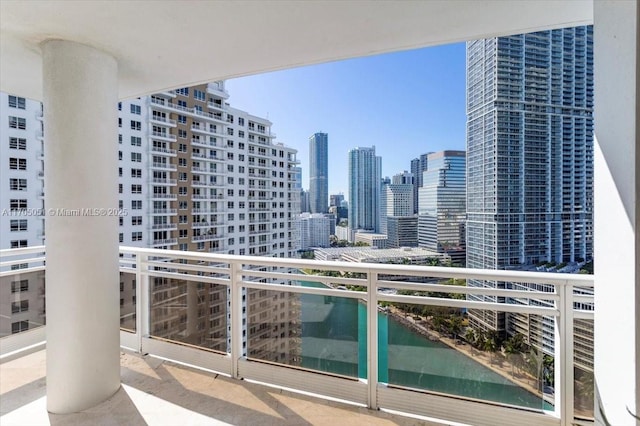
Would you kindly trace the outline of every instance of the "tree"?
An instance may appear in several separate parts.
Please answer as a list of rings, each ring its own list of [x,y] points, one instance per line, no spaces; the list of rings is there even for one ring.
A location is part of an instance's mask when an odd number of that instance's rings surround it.
[[[464,338],[470,345],[474,345],[476,338],[476,334],[474,329],[468,326],[465,332]]]
[[[453,339],[457,339],[460,332],[461,332],[462,328],[462,319],[463,318],[458,315],[452,315],[449,320],[448,323],[447,327],[452,336]]]

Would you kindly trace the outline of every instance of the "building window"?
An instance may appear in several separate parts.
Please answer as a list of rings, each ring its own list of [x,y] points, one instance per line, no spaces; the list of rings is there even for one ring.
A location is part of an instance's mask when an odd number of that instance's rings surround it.
[[[132,216],[131,219],[131,224],[134,226],[138,225],[142,225],[142,216]]]
[[[11,310],[12,314],[28,311],[29,307],[29,299],[25,300],[15,301],[11,303]]]
[[[179,231],[179,238],[187,238],[188,236],[188,230],[186,229],[182,229],[180,230]]]
[[[186,243],[183,243],[179,244],[179,250],[183,251],[187,251],[188,249],[188,244]]]
[[[187,215],[180,215],[179,218],[179,223],[182,224],[186,224],[188,220]]]
[[[142,185],[138,184],[132,184],[131,187],[131,193],[134,194],[141,194],[142,192]]]
[[[29,290],[29,281],[27,280],[21,280],[19,281],[15,281],[11,282],[11,293],[15,293],[26,292]]]
[[[134,146],[141,146],[141,137],[133,136],[131,136],[131,145]]]
[[[141,113],[141,107],[138,105],[131,104],[130,106],[130,110],[132,114],[135,114],[140,115]]]
[[[178,148],[178,152],[187,152],[187,145],[185,144],[180,143]]]
[[[132,120],[131,119],[130,126],[132,130],[136,130],[140,131],[141,129],[141,122],[139,121]]]
[[[10,210],[17,210],[26,209],[27,207],[27,199],[10,199]]]
[[[245,119],[241,117],[239,117],[238,120],[238,125],[240,126],[244,126],[245,122]]]
[[[26,150],[26,139],[24,138],[10,137],[9,142],[9,148],[11,149]]]
[[[187,165],[187,160],[184,158],[179,158],[178,161],[178,166],[182,167],[186,167]]]
[[[178,115],[177,118],[177,122],[180,124],[186,124],[187,120],[187,117],[183,115]]]
[[[123,237],[123,233],[119,233],[119,241],[121,244],[124,240]]]
[[[142,241],[142,232],[140,231],[136,231],[138,232],[132,232],[132,241]]]
[[[21,117],[9,116],[9,127],[12,128],[24,130],[26,129],[26,119]]]
[[[188,180],[187,175],[187,173],[181,172],[179,174],[179,180],[182,181],[186,181]]]
[[[187,87],[178,89],[175,90],[176,94],[183,96],[189,96],[189,88]]]
[[[25,179],[10,178],[10,190],[19,191],[26,191],[27,189],[27,180]]]
[[[28,321],[20,321],[12,323],[12,334],[19,333],[25,331],[29,329]]]
[[[131,169],[131,177],[134,178],[141,178],[142,176],[142,170],[140,169]]]
[[[131,203],[131,208],[134,210],[138,210],[142,209],[142,200],[132,200]]]
[[[18,248],[27,247],[27,240],[14,240],[10,242],[10,248],[15,249],[13,248]]]
[[[179,209],[182,210],[186,210],[188,207],[188,203],[185,201],[180,201],[179,204]]]
[[[194,89],[194,98],[195,100],[204,101],[206,100],[206,96],[205,92],[197,89]]]
[[[187,131],[183,129],[178,129],[178,137],[184,139],[188,138],[187,137]]]
[[[131,154],[131,161],[134,162],[141,162],[141,153],[137,153],[133,152]]]
[[[27,161],[26,159],[18,158],[9,158],[9,169],[12,170],[26,170],[27,168]]]
[[[24,110],[26,106],[26,102],[25,98],[9,95],[8,98],[8,106],[14,108],[22,109]]]

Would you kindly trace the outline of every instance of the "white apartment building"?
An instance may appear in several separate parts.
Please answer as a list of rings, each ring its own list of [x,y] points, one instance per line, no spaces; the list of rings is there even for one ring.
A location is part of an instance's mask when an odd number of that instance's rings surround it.
[[[299,249],[299,231],[296,226],[300,208],[300,170],[296,150],[275,142],[269,121],[230,106],[223,81],[180,89],[118,103],[119,241],[121,245],[236,254],[296,257]],[[44,244],[44,184],[43,161],[46,142],[42,134],[42,103],[2,93],[3,140],[1,174],[7,189],[0,192],[0,248],[16,248]],[[187,343],[203,345],[220,350],[227,350],[228,320],[226,310],[218,305],[228,299],[226,286],[209,286],[194,293],[185,282],[158,278],[152,285],[153,298],[159,301],[169,297],[189,308],[168,313],[165,308],[152,309],[152,332],[159,337],[181,338]],[[0,314],[11,320],[1,321],[0,334],[4,335],[41,325],[45,318],[43,273],[33,273],[1,286],[2,296]],[[130,328],[135,322],[136,283],[133,274],[120,273],[121,327]],[[296,311],[295,307],[286,305],[268,314],[277,316]],[[265,297],[245,293],[244,298],[259,306]],[[287,356],[295,357],[296,350],[286,349]],[[202,312],[210,311],[205,322]]]
[[[42,112],[41,103],[21,97],[0,92],[0,131],[2,136],[0,142],[0,249],[19,248],[44,244],[44,202]],[[44,323],[44,273],[34,272],[0,279],[0,337],[39,326]],[[21,264],[12,265],[11,269],[21,269]]]
[[[300,245],[302,250],[306,250],[313,247],[329,247],[330,244],[329,237],[331,233],[331,223],[334,222],[333,216],[317,213],[313,214],[307,213],[301,213],[298,222],[298,226],[300,238]]]

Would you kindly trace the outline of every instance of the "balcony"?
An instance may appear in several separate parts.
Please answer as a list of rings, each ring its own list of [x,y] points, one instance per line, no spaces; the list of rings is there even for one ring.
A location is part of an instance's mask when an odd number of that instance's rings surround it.
[[[155,247],[162,246],[174,245],[177,244],[177,238],[168,238],[164,239],[154,239],[151,244]]]
[[[173,171],[177,171],[177,166],[174,164],[167,162],[153,162],[151,165],[153,169],[162,170]]]
[[[164,178],[151,178],[150,180],[152,184],[159,185],[165,185],[174,186],[178,183],[176,179]]]
[[[155,154],[157,154],[169,156],[173,157],[177,156],[177,153],[175,149],[166,148],[162,147],[152,146],[151,148],[150,146],[150,151]]]
[[[174,142],[178,139],[176,135],[164,132],[153,131],[151,132],[150,132],[152,138],[166,141]]]
[[[589,424],[588,419],[573,419],[585,415],[581,386],[574,387],[573,358],[574,322],[593,322],[593,311],[566,308],[578,303],[592,303],[593,276],[579,275],[316,261],[121,247],[120,273],[135,285],[135,303],[120,304],[124,322],[133,311],[138,313],[119,334],[125,355],[121,355],[123,388],[115,398],[132,399],[137,408],[142,394],[150,405],[137,411],[145,418],[168,401],[185,418],[194,415],[202,421],[218,420],[242,407],[249,415],[291,417],[299,399],[310,405],[330,408],[326,415],[349,415],[355,409],[362,421],[375,421],[381,413],[351,406],[368,407],[455,422],[475,424],[518,424],[559,425],[563,416],[579,424]],[[555,392],[517,368],[508,353],[484,352],[468,345],[461,329],[453,334],[425,328],[422,320],[397,308],[404,305],[433,309],[498,311],[549,319],[555,330],[554,368]],[[0,355],[3,361],[3,385],[11,381],[10,391],[3,390],[3,403],[13,408],[3,412],[2,424],[45,406],[20,405],[32,395],[42,398],[41,387],[15,385],[42,380],[44,351],[21,356],[45,347],[46,326],[3,337]],[[44,247],[0,251],[0,270],[3,278],[45,271]],[[451,279],[499,280],[547,285],[551,292],[481,288],[442,284]],[[353,309],[339,332],[311,329],[344,308]],[[100,409],[73,416],[124,415],[120,410],[132,404],[120,405],[114,413],[113,399]],[[260,407],[278,402],[279,410],[253,413],[254,395],[271,395]],[[227,330],[225,320],[218,336],[208,326],[200,330],[196,323],[208,324],[216,318],[230,318],[231,328]],[[313,399],[236,380],[241,379],[317,395]],[[531,304],[490,302],[491,297],[503,297],[509,300],[529,300]],[[17,262],[29,264],[27,270],[7,271],[8,266]],[[174,364],[185,363],[226,377],[220,377]],[[304,275],[300,270],[325,270],[332,275]],[[411,343],[393,341],[401,333],[412,335]],[[321,398],[335,398],[342,402],[328,403]],[[453,295],[479,296],[479,301]],[[393,417],[401,425],[410,419]],[[513,394],[525,395],[524,399],[511,399]],[[210,402],[202,405],[194,403],[201,398]],[[155,278],[163,278],[162,285],[156,285]],[[247,423],[237,418],[232,423]]]
[[[178,125],[177,124],[176,120],[170,119],[169,118],[158,115],[151,115],[149,120],[153,123],[159,124],[172,127],[176,127]]]
[[[152,200],[166,200],[173,201],[177,200],[177,194],[167,193],[151,193],[150,198]]]

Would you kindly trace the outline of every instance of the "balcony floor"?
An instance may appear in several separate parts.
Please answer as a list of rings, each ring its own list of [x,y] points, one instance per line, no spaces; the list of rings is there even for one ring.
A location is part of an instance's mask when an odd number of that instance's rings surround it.
[[[49,414],[46,410],[45,379],[46,351],[39,351],[0,365],[0,422],[3,426],[18,425],[136,425],[348,425],[433,425],[440,424],[378,411],[291,392],[233,379],[154,358],[125,353],[121,353],[121,371],[122,387],[112,398],[96,407],[83,412],[66,415]]]

